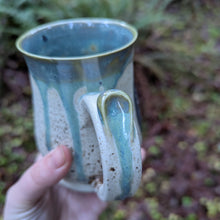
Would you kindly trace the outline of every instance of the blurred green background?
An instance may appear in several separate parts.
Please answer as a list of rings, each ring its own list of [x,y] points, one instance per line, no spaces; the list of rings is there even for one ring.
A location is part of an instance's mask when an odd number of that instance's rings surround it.
[[[139,32],[135,55],[135,82],[142,119],[143,142],[142,146],[146,151],[147,155],[143,163],[143,178],[140,188],[134,197],[123,201],[112,202],[102,214],[99,219],[108,219],[121,220],[125,219],[136,220],[146,219],[151,220],[181,220],[220,219],[220,95],[220,66],[219,62],[220,50],[220,2],[216,0],[61,0],[0,0],[0,164],[0,216],[1,214],[7,189],[16,181],[24,170],[33,162],[36,151],[33,136],[33,128],[31,98],[31,93],[26,66],[22,57],[17,51],[14,44],[17,37],[25,31],[40,24],[55,20],[78,17],[107,17],[125,20],[135,26]]]

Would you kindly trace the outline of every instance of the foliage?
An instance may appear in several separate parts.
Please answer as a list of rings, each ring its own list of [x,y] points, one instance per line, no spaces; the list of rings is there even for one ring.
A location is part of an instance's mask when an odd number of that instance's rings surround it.
[[[103,17],[120,18],[135,24],[138,28],[143,28],[149,25],[154,25],[162,22],[170,16],[165,14],[165,9],[172,0],[167,0],[163,1],[159,0],[149,0],[145,2],[141,0],[132,1],[128,0],[97,0],[93,1],[89,0],[75,0],[77,1],[67,0],[62,1],[54,0],[39,0],[35,1],[29,0],[19,0],[15,1],[11,0],[6,1],[4,0],[0,0],[0,23],[1,21],[0,31],[4,44],[2,51],[7,52],[8,53],[14,52],[13,46],[15,38],[26,30],[43,23],[55,20],[78,17]],[[5,49],[9,49],[9,52]]]
[[[35,149],[33,137],[33,127],[30,97],[29,85],[23,83],[19,85],[19,78],[26,73],[23,61],[16,53],[14,45],[15,39],[23,32],[37,25],[55,20],[78,17],[108,17],[126,20],[137,27],[139,31],[139,38],[135,58],[135,77],[142,115],[143,131],[144,136],[143,147],[148,154],[143,162],[143,176],[141,185],[135,196],[129,200],[112,202],[99,218],[102,219],[134,219],[185,220],[220,219],[220,203],[219,199],[220,191],[218,184],[220,180],[220,165],[219,161],[220,149],[219,139],[220,135],[220,101],[219,50],[220,30],[218,17],[220,9],[218,0],[96,0],[65,0],[61,1],[55,0],[6,0],[0,0],[0,36],[1,40],[0,51],[1,59],[0,68],[3,76],[0,82],[4,81],[4,95],[1,100],[0,105],[1,110],[0,115],[0,204],[3,204],[6,190],[19,176],[24,169],[33,161],[33,153]]]
[[[1,142],[0,154],[0,209],[4,201],[5,190],[20,176],[23,171],[29,164],[33,160],[27,159],[31,157],[31,154],[29,154],[35,150],[35,145],[33,139],[33,127],[32,112],[24,108],[24,104],[20,103],[11,104],[3,103],[1,108],[0,119],[0,144]],[[8,99],[4,99],[5,101]]]

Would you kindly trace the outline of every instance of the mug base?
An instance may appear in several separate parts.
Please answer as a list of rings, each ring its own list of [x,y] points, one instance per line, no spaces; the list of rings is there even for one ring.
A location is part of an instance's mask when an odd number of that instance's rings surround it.
[[[69,182],[65,180],[62,180],[58,183],[69,189],[76,191],[88,193],[90,192],[94,192],[94,188],[91,185],[87,184],[80,183],[74,182],[76,183]]]

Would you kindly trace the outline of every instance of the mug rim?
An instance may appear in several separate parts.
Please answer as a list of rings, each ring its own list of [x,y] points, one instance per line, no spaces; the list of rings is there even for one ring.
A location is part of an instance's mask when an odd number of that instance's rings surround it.
[[[93,58],[96,58],[116,53],[125,49],[132,45],[136,40],[138,35],[137,29],[133,26],[124,21],[116,19],[106,18],[74,18],[72,19],[65,19],[51,22],[40,25],[25,32],[19,37],[18,38],[15,43],[17,48],[22,54],[32,58],[37,59],[51,61],[64,61],[81,60]],[[71,23],[89,23],[89,22],[93,23],[114,24],[126,29],[130,31],[132,35],[132,39],[127,43],[115,49],[109,50],[107,51],[89,55],[73,56],[64,57],[54,56],[47,56],[39,55],[29,52],[22,48],[22,42],[29,37],[34,34],[45,29],[51,28],[56,26],[63,25]]]

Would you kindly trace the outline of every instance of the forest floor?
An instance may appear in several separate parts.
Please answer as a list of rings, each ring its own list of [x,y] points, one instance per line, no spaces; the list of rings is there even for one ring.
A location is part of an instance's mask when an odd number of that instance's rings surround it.
[[[219,52],[220,33],[218,16],[206,18],[205,14],[198,22],[193,24],[189,22],[173,31],[162,35],[163,28],[158,28],[145,40],[141,39],[137,45],[134,59],[135,83],[139,105],[143,135],[142,147],[146,150],[146,157],[143,162],[143,175],[140,188],[134,197],[122,201],[112,202],[102,214],[99,219],[160,220],[215,220],[220,219],[220,107],[220,73],[219,56],[215,51]],[[1,110],[0,115],[0,204],[2,209],[7,189],[16,181],[24,170],[33,162],[36,152],[33,135],[33,127],[31,97],[31,92],[27,75],[27,70],[21,56],[10,56],[2,70],[3,74],[4,90],[0,103]],[[158,47],[166,58],[154,61],[152,57],[158,56]],[[173,40],[168,42],[168,38]]]
[[[137,193],[133,198],[120,202],[111,203],[107,209],[100,218],[105,219],[108,217],[114,219],[185,219],[189,220],[204,219],[220,219],[220,188],[219,184],[220,180],[220,162],[219,158],[220,154],[220,91],[210,92],[208,91],[196,93],[191,91],[192,84],[197,82],[187,82],[186,78],[184,84],[188,84],[189,88],[180,88],[170,80],[162,81],[158,78],[148,69],[136,61],[135,64],[135,78],[140,110],[142,119],[143,141],[142,146],[146,151],[146,157],[143,163],[143,177],[141,185]],[[0,130],[1,147],[0,162],[0,200],[3,205],[5,193],[9,186],[15,182],[21,174],[32,162],[35,156],[35,147],[33,137],[33,133],[32,110],[30,98],[30,90],[26,72],[19,72],[18,70],[6,69],[10,75],[10,71],[17,71],[16,77],[22,78],[21,85],[13,87],[13,79],[10,83],[15,92],[5,95],[1,101],[2,109],[0,116],[0,121],[1,125]],[[13,65],[13,61],[10,61],[9,65]],[[138,51],[136,57],[140,56]]]

